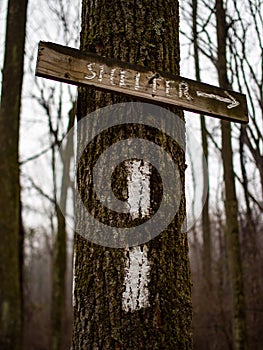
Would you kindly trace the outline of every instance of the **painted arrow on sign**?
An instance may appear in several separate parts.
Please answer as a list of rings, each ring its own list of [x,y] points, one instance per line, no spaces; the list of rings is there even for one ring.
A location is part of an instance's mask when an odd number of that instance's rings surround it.
[[[191,111],[217,117],[221,119],[243,123],[248,123],[248,117],[246,96],[240,93],[224,89],[166,73],[153,71],[149,68],[99,56],[92,53],[83,52],[79,50],[51,43],[40,42],[37,62],[36,75],[47,78],[77,85],[89,86],[99,90],[118,93],[148,102],[166,106],[174,106]]]
[[[220,96],[214,94],[210,94],[200,91],[198,91],[196,92],[197,96],[207,98],[218,100],[218,101],[223,102],[228,104],[227,107],[229,109],[235,108],[236,107],[241,104],[228,92],[226,91],[223,92],[228,96],[228,98]]]

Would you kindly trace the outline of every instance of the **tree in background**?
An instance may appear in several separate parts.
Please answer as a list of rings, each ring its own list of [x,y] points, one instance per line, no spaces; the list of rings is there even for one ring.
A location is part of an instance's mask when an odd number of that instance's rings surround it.
[[[66,304],[66,282],[67,262],[68,258],[66,221],[65,218],[64,213],[66,213],[66,207],[68,200],[68,192],[71,188],[70,171],[70,166],[73,156],[73,140],[71,136],[67,141],[65,153],[67,157],[61,156],[63,167],[63,173],[60,188],[60,200],[56,199],[56,206],[55,204],[57,220],[57,231],[54,242],[52,286],[51,325],[51,350],[58,350],[62,349],[63,339],[64,338],[63,323],[66,314],[65,310]],[[73,128],[75,119],[75,103],[69,113],[68,124],[68,132]]]
[[[232,289],[232,297],[233,301],[232,314],[233,342],[233,346],[235,350],[246,350],[248,345],[247,333],[246,314],[245,295],[243,275],[243,269],[241,256],[238,215],[238,205],[236,193],[235,179],[233,163],[233,153],[231,137],[231,126],[229,122],[221,121],[222,143],[222,157],[224,172],[225,200],[226,230],[226,240],[228,256],[230,276],[230,280]],[[231,86],[228,79],[227,68],[227,35],[228,29],[225,9],[222,0],[216,0],[216,18],[217,40],[217,68],[220,87],[231,90]]]
[[[250,123],[241,127],[239,131],[239,146],[241,177],[241,182],[244,193],[244,201],[238,205],[243,204],[243,209],[240,214],[241,240],[243,253],[245,281],[249,343],[250,348],[257,349],[262,347],[261,335],[262,323],[262,280],[258,277],[262,275],[261,234],[262,229],[260,225],[263,215],[262,197],[263,189],[263,112],[262,103],[263,99],[262,90],[263,77],[262,73],[263,69],[262,63],[263,51],[262,31],[263,27],[262,8],[262,2],[248,0],[246,3],[246,14],[244,17],[242,7],[237,1],[233,1],[234,13],[234,18],[229,14],[228,19],[229,23],[228,38],[228,46],[229,56],[228,60],[230,80],[234,83],[247,95]]]
[[[22,331],[23,321],[22,310],[23,302],[22,279],[23,233],[21,219],[20,192],[19,173],[19,132],[21,97],[24,63],[24,53],[26,24],[27,0],[15,1],[17,0],[8,0],[5,53],[2,84],[1,104],[0,111],[0,128],[1,142],[0,153],[1,163],[0,167],[1,171],[0,184],[1,189],[0,204],[0,227],[1,233],[0,258],[0,349],[21,349],[22,345]]]
[[[205,203],[202,212],[202,220],[203,242],[203,249],[202,262],[204,275],[207,282],[207,286],[206,287],[210,289],[212,285],[212,268],[211,245],[211,232],[210,228],[209,205],[209,178],[208,183],[204,183],[204,187],[205,189],[207,184],[207,193],[208,194],[204,193],[204,197],[206,195]],[[196,79],[197,81],[201,81],[200,68],[200,62],[197,21],[198,21],[198,0],[193,0],[192,3],[193,12],[192,16],[193,20],[193,24],[192,28],[193,34],[194,58],[195,65]],[[200,115],[201,123],[201,128],[202,146],[204,155],[203,166],[203,173],[205,173],[205,167],[208,166],[208,137],[207,132],[206,121],[204,115]],[[207,162],[204,165],[204,159]]]
[[[262,217],[262,208],[260,192],[262,156],[262,17],[262,2],[248,0],[241,3],[234,0],[209,3],[204,0],[200,0],[197,21],[198,50],[200,57],[202,78],[207,82],[212,82],[205,73],[209,71],[213,77],[217,73],[219,80],[219,84],[223,87],[241,91],[247,95],[250,123],[242,126],[232,124],[231,128],[226,123],[222,123],[222,138],[220,138],[220,130],[215,121],[207,120],[207,133],[209,137],[209,154],[214,154],[213,145],[216,152],[217,158],[222,157],[224,168],[224,182],[218,181],[219,202],[217,197],[218,213],[212,208],[214,215],[209,217],[214,228],[212,252],[213,259],[212,272],[213,280],[217,283],[213,287],[216,298],[210,307],[210,313],[205,316],[201,311],[200,306],[203,299],[202,294],[196,297],[194,304],[197,316],[194,320],[195,332],[200,349],[204,341],[202,328],[211,331],[211,336],[207,337],[209,346],[220,346],[219,334],[224,334],[225,346],[232,347],[234,342],[236,347],[246,348],[247,342],[252,349],[260,349],[260,331],[262,327],[261,306],[262,284],[258,276],[263,275],[261,266],[262,256],[259,251],[261,244],[260,236]],[[194,288],[194,296],[202,284],[196,277],[192,278],[196,284]],[[221,200],[225,200],[226,220],[219,205]],[[210,179],[213,171],[213,156],[210,156]],[[189,16],[191,8],[183,9],[184,16]],[[199,249],[205,249],[203,240]],[[228,331],[233,323],[233,332]],[[244,295],[246,291],[246,305],[244,301]],[[243,273],[245,283],[241,282]],[[219,41],[211,39],[217,36]],[[209,197],[213,200],[214,192]],[[200,318],[203,322],[199,328]],[[230,276],[235,277],[232,282]],[[189,34],[185,31],[185,37]],[[221,233],[225,229],[225,235]],[[214,233],[220,232],[219,236]],[[226,264],[227,259],[230,263]]]
[[[68,142],[65,150],[61,144],[63,138],[74,125],[76,89],[59,83],[35,79],[29,92],[25,92],[30,95],[31,108],[35,107],[38,111],[32,116],[29,112],[27,119],[29,126],[43,124],[43,136],[38,145],[42,145],[42,150],[33,149],[34,153],[22,161],[22,182],[24,186],[24,201],[31,206],[24,211],[25,218],[31,211],[35,213],[41,210],[39,228],[42,222],[41,234],[38,233],[39,229],[31,229],[28,223],[26,238],[31,247],[25,251],[29,262],[27,267],[26,296],[26,310],[27,322],[25,347],[36,347],[42,342],[43,346],[53,350],[66,348],[70,342],[72,314],[71,295],[72,253],[73,245],[71,227],[67,223],[64,215],[67,211],[66,207],[71,208],[74,204],[69,200],[72,183],[70,177],[70,168],[73,155],[72,142]],[[34,55],[39,39],[58,41],[67,45],[78,46],[79,19],[78,1],[73,2],[63,1],[47,1],[36,5],[31,3],[30,12],[35,14],[29,18],[30,28],[39,26],[39,30],[31,35],[27,43],[30,55],[26,57],[30,65],[30,75],[26,77],[33,80],[35,71],[35,59]],[[39,253],[39,259],[45,259],[47,263],[45,275],[39,274],[39,280],[33,282],[35,269],[34,258]],[[44,284],[45,286],[38,295],[30,284]],[[55,22],[53,32],[47,30],[46,18],[49,18],[48,24]],[[32,205],[32,197],[34,197],[37,192],[36,202]],[[68,157],[62,156],[62,150],[67,153]],[[34,247],[33,242],[37,243],[41,247]],[[42,203],[41,208],[37,209],[38,203]],[[34,312],[35,308],[40,309],[38,313]],[[44,331],[44,342],[41,337]],[[37,121],[36,115],[40,117]]]

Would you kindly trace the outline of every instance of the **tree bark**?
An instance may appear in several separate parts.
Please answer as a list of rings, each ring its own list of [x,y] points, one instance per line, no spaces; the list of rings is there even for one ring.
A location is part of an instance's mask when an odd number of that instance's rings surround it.
[[[143,245],[129,249],[117,249],[100,246],[90,242],[77,234],[75,244],[75,275],[73,349],[192,349],[191,330],[191,291],[187,237],[180,231],[185,218],[184,174],[185,164],[185,154],[180,147],[163,136],[162,146],[173,158],[179,169],[183,190],[179,210],[171,224],[159,236]],[[166,0],[149,2],[140,0],[132,1],[115,1],[110,4],[101,0],[95,3],[90,0],[83,0],[82,17],[81,49],[132,63],[149,66],[154,70],[168,71],[174,74],[179,74],[179,16],[178,1],[170,1]],[[137,300],[137,306],[133,310],[130,304],[123,304],[127,266],[127,257],[133,263],[131,256],[135,257],[139,252],[142,257],[146,254],[150,268],[148,284],[148,295],[146,305]],[[99,137],[92,147],[92,152],[88,152],[86,165],[79,165],[78,186],[84,197],[87,190],[84,180],[85,166],[94,163],[101,152],[111,144],[122,138],[136,137],[147,138],[157,143],[160,134],[141,127],[137,128],[130,125],[122,125],[117,131],[113,130],[103,137]],[[127,100],[113,95],[81,88],[79,93],[78,118],[81,119],[96,109]],[[123,181],[119,176],[113,180],[121,198],[126,196],[127,174],[133,174],[126,171]],[[159,177],[152,171],[150,180],[152,197],[155,188],[159,187]]]
[[[236,194],[234,173],[233,166],[233,153],[231,141],[231,127],[229,122],[221,121],[222,143],[222,156],[224,172],[225,196],[226,228],[226,232],[227,248],[229,264],[233,303],[232,312],[233,340],[233,345],[235,350],[247,349],[246,311],[244,290],[243,271],[240,248],[240,244],[238,220],[238,206]],[[217,39],[218,51],[217,67],[220,87],[228,89],[230,86],[227,76],[227,59],[226,50],[227,30],[226,15],[222,0],[216,0]]]
[[[0,158],[1,158],[0,169],[1,174],[0,181],[1,192],[0,201],[0,223],[1,233],[0,258],[0,349],[20,349],[22,346],[22,302],[23,298],[22,287],[22,255],[23,240],[21,220],[20,195],[18,152],[19,136],[19,128],[21,97],[23,74],[26,19],[27,0],[16,1],[14,0],[9,0],[8,4],[8,8],[6,32],[6,41],[3,74],[0,115],[0,133],[1,137]]]

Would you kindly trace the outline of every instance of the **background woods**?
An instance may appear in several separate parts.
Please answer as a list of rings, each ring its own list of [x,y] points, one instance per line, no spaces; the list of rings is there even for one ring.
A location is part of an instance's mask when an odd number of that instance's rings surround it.
[[[0,294],[1,323],[0,330],[0,348],[5,349],[15,335],[19,340],[12,349],[20,349],[23,341],[25,349],[69,349],[71,341],[72,317],[72,253],[73,249],[72,208],[74,179],[71,143],[67,144],[69,159],[63,159],[60,147],[63,137],[76,121],[76,88],[34,77],[38,40],[52,41],[73,47],[79,47],[81,1],[54,0],[23,3],[23,17],[19,11],[21,29],[16,29],[14,39],[20,42],[15,57],[10,57],[10,39],[8,28],[7,4],[11,8],[16,1],[0,2],[0,59],[2,71],[0,77],[2,84],[0,119],[1,145],[1,176],[0,229],[2,242],[0,252],[1,279]],[[263,2],[258,0],[223,1],[188,0],[180,3],[180,38],[181,52],[180,75],[247,94],[250,123],[246,125],[226,124],[212,118],[185,113],[186,126],[195,136],[202,146],[209,172],[209,191],[202,214],[188,233],[193,287],[193,349],[262,349],[261,331],[263,327],[262,235],[263,227],[263,61]],[[5,112],[7,86],[15,86],[6,66],[6,59],[10,65],[14,60],[16,67],[10,71],[16,73],[17,91],[13,89],[16,111]],[[140,49],[145,60],[136,63],[151,65],[151,57],[157,60],[155,65],[161,64],[155,44],[148,40]],[[116,37],[111,50],[107,51],[108,55],[124,59],[135,59],[133,48],[125,55],[122,50],[132,44],[132,39],[115,48]],[[102,53],[102,40],[95,35],[87,39],[89,49]],[[153,37],[169,25],[156,15],[151,32]],[[198,174],[186,172],[186,188],[194,187]],[[162,48],[166,53],[176,43],[162,41]],[[192,195],[187,196],[187,208],[191,208],[195,197],[194,191]],[[9,321],[10,309],[6,308],[6,297],[11,299],[7,302],[15,308]],[[139,27],[136,16],[139,10],[130,8],[135,24]],[[20,111],[20,88],[23,64],[24,72]],[[170,71],[173,63],[167,61],[163,69]],[[68,213],[66,222],[61,212],[58,204]],[[22,45],[24,36],[23,29],[26,19],[25,51]],[[15,192],[10,196],[9,187]],[[5,275],[14,276],[8,280]],[[3,247],[11,247],[9,252]],[[187,163],[195,160],[190,158]]]

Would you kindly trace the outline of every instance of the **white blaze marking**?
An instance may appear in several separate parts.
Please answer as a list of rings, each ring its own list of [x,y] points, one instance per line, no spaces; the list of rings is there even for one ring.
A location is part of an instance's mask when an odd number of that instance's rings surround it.
[[[128,202],[130,209],[131,215],[135,218],[139,217],[140,212],[142,216],[146,216],[149,212],[150,206],[150,169],[148,164],[142,164],[142,161],[134,160],[127,163],[129,172],[128,177],[128,184],[127,182],[128,190]]]
[[[125,281],[125,285],[126,289],[123,293],[123,301],[122,306],[124,311],[135,311],[145,307],[149,306],[149,296],[148,285],[150,266],[147,257],[147,247],[145,244],[142,248],[139,246],[134,247],[127,250],[126,270]]]
[[[122,298],[122,307],[124,311],[135,311],[145,307],[149,306],[149,294],[148,287],[150,267],[147,257],[147,245],[142,246],[138,246],[126,249],[127,256],[124,281],[125,289]],[[135,218],[140,216],[146,216],[150,210],[150,168],[148,164],[143,164],[142,161],[135,160],[127,163],[129,172],[128,179],[128,203],[131,215]]]

